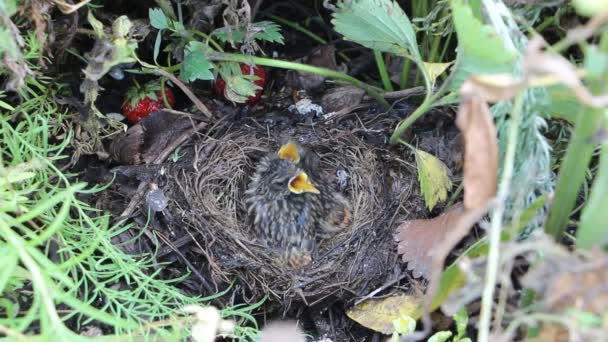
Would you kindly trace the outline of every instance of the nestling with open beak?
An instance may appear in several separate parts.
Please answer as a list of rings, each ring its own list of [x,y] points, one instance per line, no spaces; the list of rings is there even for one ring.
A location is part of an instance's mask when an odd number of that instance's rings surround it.
[[[322,212],[318,215],[317,236],[326,238],[349,227],[352,223],[352,210],[349,202],[342,194],[334,190],[327,176],[324,176],[320,171],[320,162],[312,152],[307,150],[294,142],[291,141],[281,146],[278,153],[280,159],[289,161],[303,169],[311,178],[316,185],[319,192],[313,202],[319,202],[314,206],[320,206]]]
[[[315,231],[317,219],[319,212],[318,201],[319,191],[311,182],[307,174],[295,164],[288,160],[280,159],[278,155],[273,153],[262,158],[258,164],[245,195],[249,214],[253,219],[253,225],[260,238],[270,247],[276,250],[288,265],[294,268],[299,268],[310,264],[315,247]]]

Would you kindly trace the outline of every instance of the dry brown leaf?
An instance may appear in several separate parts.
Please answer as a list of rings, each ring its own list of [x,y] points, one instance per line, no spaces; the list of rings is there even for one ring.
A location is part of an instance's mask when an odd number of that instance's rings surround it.
[[[462,133],[464,144],[464,205],[466,209],[482,208],[495,196],[496,190],[498,167],[498,145],[496,129],[486,99],[473,94],[481,87],[472,81],[468,80],[462,86],[461,93],[464,99],[460,105],[455,123]]]
[[[433,257],[430,252],[444,240],[450,228],[454,226],[460,219],[463,213],[462,205],[459,204],[454,206],[439,216],[432,219],[422,219],[406,221],[402,223],[397,229],[398,253],[402,256],[402,260],[408,264],[408,270],[412,271],[414,278],[422,277],[429,279],[431,272]]]
[[[535,290],[542,295],[547,307],[554,312],[560,312],[570,308],[602,315],[608,307],[608,290],[606,286],[608,282],[608,254],[599,250],[594,250],[589,258],[583,258],[566,250],[560,246],[556,246],[558,253],[551,251],[542,262],[536,265],[521,281],[524,285]]]
[[[322,106],[325,112],[328,113],[337,112],[345,108],[356,106],[360,104],[365,94],[365,90],[352,86],[344,86],[330,89],[326,93],[322,98]]]

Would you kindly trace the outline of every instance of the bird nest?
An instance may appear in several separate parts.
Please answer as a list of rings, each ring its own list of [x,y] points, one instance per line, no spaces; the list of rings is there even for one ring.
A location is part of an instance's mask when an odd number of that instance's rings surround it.
[[[392,275],[397,259],[393,237],[393,223],[417,212],[423,207],[418,193],[416,179],[397,155],[379,146],[371,145],[351,133],[338,136],[316,132],[314,136],[294,134],[291,138],[299,141],[319,156],[322,171],[332,177],[329,181],[353,203],[353,226],[326,240],[319,241],[318,252],[311,265],[297,271],[284,265],[259,241],[247,215],[244,194],[257,161],[266,153],[275,152],[285,137],[274,140],[266,131],[252,132],[251,126],[240,131],[232,129],[229,134],[198,140],[194,144],[192,169],[171,171],[168,176],[171,193],[170,211],[174,217],[174,225],[186,229],[189,234],[196,237],[197,250],[208,265],[212,280],[216,283],[228,283],[236,278],[243,295],[248,299],[257,300],[267,295],[286,304],[295,302],[314,305],[326,300],[346,299],[365,294],[383,284]]]

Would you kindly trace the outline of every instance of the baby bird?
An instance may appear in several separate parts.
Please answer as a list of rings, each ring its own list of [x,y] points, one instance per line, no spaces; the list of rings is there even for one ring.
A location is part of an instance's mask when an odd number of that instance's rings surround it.
[[[327,238],[349,227],[352,223],[352,210],[349,202],[341,193],[334,191],[330,181],[320,173],[320,164],[318,159],[309,151],[292,141],[282,145],[278,153],[280,159],[289,161],[296,165],[300,166],[304,171],[308,173],[315,183],[319,192],[318,198],[321,209],[321,213],[319,216],[317,235],[322,238]]]
[[[280,159],[277,154],[271,154],[262,158],[257,166],[248,188],[245,192],[249,215],[253,217],[253,226],[261,238],[272,248],[278,251],[280,255],[287,264],[294,268],[300,268],[310,264],[315,246],[315,229],[318,215],[320,211],[318,203],[319,190],[312,184],[307,174],[295,164],[287,160]]]

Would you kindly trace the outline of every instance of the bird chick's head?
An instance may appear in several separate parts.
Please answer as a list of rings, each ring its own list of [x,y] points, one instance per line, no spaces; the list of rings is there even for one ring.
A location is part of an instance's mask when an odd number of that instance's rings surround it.
[[[259,166],[256,177],[254,177],[255,183],[257,183],[260,190],[274,196],[286,196],[292,194],[296,194],[311,193],[318,194],[319,190],[315,187],[309,178],[308,174],[289,161],[275,158],[262,162]]]

